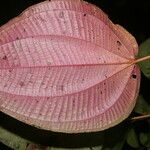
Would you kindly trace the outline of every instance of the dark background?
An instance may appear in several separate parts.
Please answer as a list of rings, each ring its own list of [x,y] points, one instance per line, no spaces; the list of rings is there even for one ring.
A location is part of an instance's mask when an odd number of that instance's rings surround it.
[[[137,40],[138,44],[142,43],[144,41],[148,38],[150,38],[150,0],[86,0],[96,5],[101,8],[104,12],[108,14],[109,18],[115,23],[119,24],[126,28]],[[4,24],[11,19],[18,15],[25,9],[33,4],[41,2],[43,0],[0,0],[0,26]],[[140,93],[144,96],[145,99],[150,99],[150,95],[149,90],[150,81],[143,76],[143,74],[142,73],[142,77]],[[4,122],[10,121],[14,123],[15,125],[16,121],[6,116],[4,114],[0,113],[0,121],[5,120]],[[86,140],[90,140],[98,134],[96,133],[92,134],[94,135],[82,135],[82,138]],[[28,130],[37,136],[40,131],[37,130],[32,127]],[[17,127],[20,131],[25,125],[23,124],[18,122]],[[50,137],[53,142],[54,138],[59,138],[61,137],[54,134],[55,135]],[[0,150],[6,149],[6,147],[5,146],[0,144]],[[6,128],[10,129],[11,125],[7,124]],[[67,137],[65,141],[70,140],[70,137],[66,136],[63,137]],[[77,135],[72,139],[77,140],[78,139],[78,135]],[[143,129],[144,124],[141,123],[140,125]],[[12,132],[15,128],[11,128]],[[46,132],[46,134],[50,134],[48,133]],[[26,137],[30,135],[25,136]],[[130,149],[129,146],[128,149]],[[1,125],[4,126],[6,125]]]

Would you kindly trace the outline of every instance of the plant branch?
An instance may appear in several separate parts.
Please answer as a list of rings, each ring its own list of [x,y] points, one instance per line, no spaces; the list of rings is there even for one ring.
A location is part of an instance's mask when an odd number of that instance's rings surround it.
[[[150,114],[146,115],[144,115],[131,118],[132,121],[138,121],[146,119],[150,119]]]
[[[135,60],[130,64],[133,64],[138,63],[143,61],[146,60],[150,59],[150,55],[146,56]]]
[[[130,61],[126,64],[128,64],[127,67],[129,67],[135,64],[143,61],[146,60],[150,59],[150,55],[137,59]]]

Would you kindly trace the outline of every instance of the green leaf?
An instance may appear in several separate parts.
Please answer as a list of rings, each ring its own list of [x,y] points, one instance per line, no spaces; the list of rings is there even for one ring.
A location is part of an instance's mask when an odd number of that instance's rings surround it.
[[[102,150],[102,146],[94,146],[96,147],[92,147],[78,148],[57,148],[51,147],[50,150]]]
[[[28,141],[9,131],[8,131],[5,129],[1,127],[0,128],[0,141],[4,144],[13,149],[18,150],[24,150],[28,144]]]
[[[146,147],[148,148],[146,149],[150,149],[150,130],[147,134],[147,132],[145,133],[141,132],[143,133],[140,133],[139,137],[141,144],[145,146]]]
[[[127,136],[127,142],[131,147],[135,148],[139,148],[140,145],[139,144],[137,136],[134,129],[130,129]]]
[[[142,58],[142,57],[150,55],[150,39],[146,40],[145,42],[140,45],[140,50],[139,51],[138,58]],[[143,61],[139,63],[141,69],[145,76],[150,79],[150,59]]]
[[[92,147],[91,150],[102,150],[103,146],[94,146],[96,147]]]
[[[147,143],[149,139],[147,138],[149,138],[148,135],[149,134],[144,133],[140,133],[140,134],[139,138],[142,145],[146,146]]]
[[[123,140],[119,142],[110,150],[122,150],[123,147],[125,142],[124,140]]]
[[[140,96],[138,97],[136,105],[134,110],[136,113],[143,114],[143,115],[146,114],[150,114],[150,106],[145,100],[142,95],[138,95]]]

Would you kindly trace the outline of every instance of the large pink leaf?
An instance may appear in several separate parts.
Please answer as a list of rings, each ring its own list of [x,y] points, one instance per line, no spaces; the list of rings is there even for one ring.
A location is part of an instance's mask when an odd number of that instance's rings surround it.
[[[5,25],[0,28],[0,110],[5,113],[17,119],[27,123],[44,129],[62,132],[81,132],[98,131],[106,129],[117,124],[129,116],[135,104],[140,82],[140,73],[137,65],[129,65],[134,59],[138,51],[138,47],[134,38],[124,29],[118,25],[114,25],[102,11],[95,6],[79,0],[54,0],[40,3],[33,6],[24,11],[20,16],[10,21]]]

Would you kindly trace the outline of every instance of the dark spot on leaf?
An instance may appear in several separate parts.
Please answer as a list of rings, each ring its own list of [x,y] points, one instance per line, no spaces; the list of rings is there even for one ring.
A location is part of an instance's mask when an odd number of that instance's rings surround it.
[[[101,90],[101,95],[103,93]]]
[[[39,101],[40,100],[36,100],[37,104]]]
[[[63,33],[65,36],[66,32],[67,31],[62,31],[62,35]]]
[[[25,85],[24,82],[21,81],[19,84],[21,87]]]
[[[75,100],[73,100],[73,107],[75,107]]]
[[[29,81],[29,83],[33,83],[33,81]]]
[[[92,32],[95,30],[91,29]]]
[[[13,42],[11,45],[14,49],[15,47],[14,43]]]
[[[137,77],[134,73],[132,76],[133,79],[136,79]]]
[[[60,18],[64,18],[64,12],[60,12],[59,15]]]
[[[64,86],[62,84],[60,87],[61,92],[62,91],[64,91]]]
[[[16,37],[16,40],[19,40],[19,37]]]
[[[10,74],[12,71],[10,68],[9,70]]]
[[[119,41],[117,41],[117,44],[119,47],[122,46],[121,42]]]
[[[45,83],[43,82],[40,84],[45,85]]]
[[[106,85],[105,81],[104,84],[105,85]]]
[[[6,55],[1,59],[6,60],[7,60],[7,56]]]
[[[85,17],[87,14],[85,12],[83,16]]]
[[[24,32],[27,32],[25,31],[27,30],[23,29]]]
[[[105,78],[107,78],[107,75],[105,75]]]

